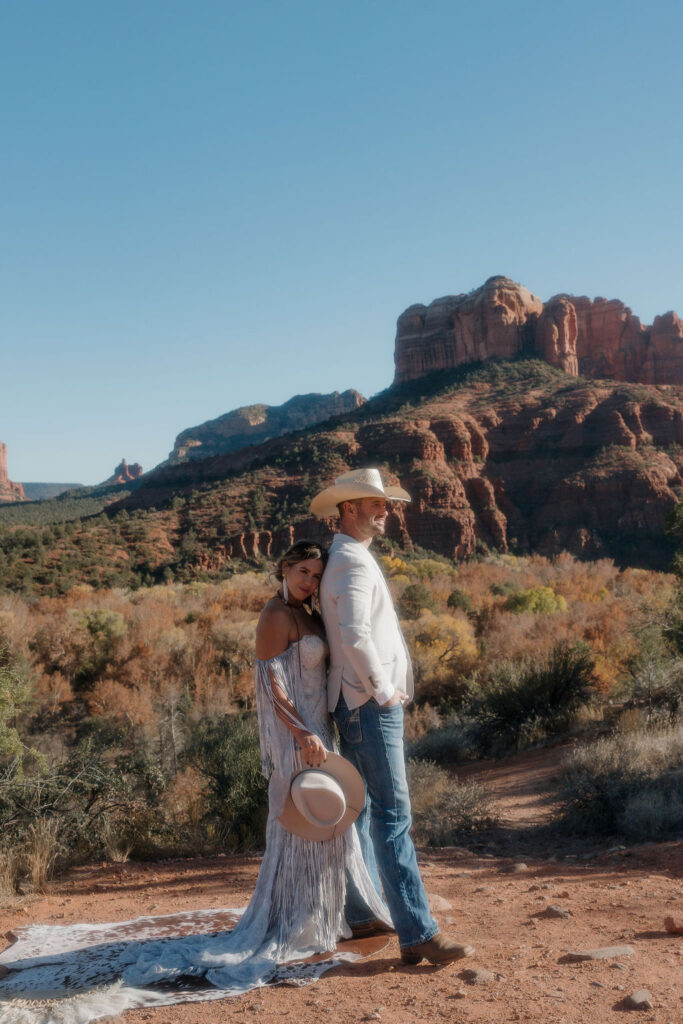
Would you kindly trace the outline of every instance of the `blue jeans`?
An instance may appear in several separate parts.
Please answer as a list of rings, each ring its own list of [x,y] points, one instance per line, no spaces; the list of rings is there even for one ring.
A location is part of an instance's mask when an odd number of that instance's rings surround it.
[[[364,860],[377,890],[381,894],[380,882],[402,948],[419,944],[433,937],[439,930],[430,912],[427,898],[419,871],[414,847],[409,832],[412,823],[403,746],[403,709],[401,703],[390,707],[381,706],[372,698],[358,709],[350,710],[341,694],[333,716],[340,732],[340,753],[356,766],[366,784],[366,803],[356,823]],[[348,875],[345,914],[350,925],[359,925],[374,918]]]

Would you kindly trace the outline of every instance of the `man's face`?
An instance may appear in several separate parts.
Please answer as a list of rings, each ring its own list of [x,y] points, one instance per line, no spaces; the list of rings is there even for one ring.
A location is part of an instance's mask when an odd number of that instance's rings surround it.
[[[387,514],[387,503],[386,498],[365,498],[353,504],[356,510],[355,523],[358,531],[365,540],[385,533]]]

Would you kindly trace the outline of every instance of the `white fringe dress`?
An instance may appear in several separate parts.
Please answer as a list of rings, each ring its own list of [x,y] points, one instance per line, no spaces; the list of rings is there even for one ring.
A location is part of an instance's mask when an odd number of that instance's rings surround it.
[[[97,936],[102,926],[43,927],[31,929],[33,949],[40,948],[42,955],[27,956],[26,943],[19,942],[0,955],[0,963],[10,972],[0,980],[0,1023],[9,1024],[84,1024],[98,1017],[136,1007],[224,997],[280,981],[299,984],[313,981],[332,965],[353,955],[336,954],[323,962],[301,963],[314,954],[334,951],[338,938],[351,936],[344,917],[347,869],[372,915],[390,925],[388,910],[376,891],[363,862],[355,827],[331,841],[305,841],[285,831],[277,820],[283,808],[292,772],[300,765],[300,755],[292,734],[275,712],[274,683],[289,700],[308,729],[318,735],[328,749],[334,749],[333,727],[327,709],[324,642],[318,636],[304,636],[276,658],[256,662],[256,685],[263,770],[269,780],[269,811],[266,833],[266,848],[252,900],[231,932],[122,943],[103,943]],[[82,929],[92,929],[92,942],[88,945]],[[67,934],[81,929],[77,938]]]

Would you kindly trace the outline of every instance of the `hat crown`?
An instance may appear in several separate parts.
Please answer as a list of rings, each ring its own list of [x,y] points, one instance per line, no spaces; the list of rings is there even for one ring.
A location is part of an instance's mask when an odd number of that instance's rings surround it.
[[[358,484],[376,488],[379,492],[384,492],[384,485],[379,470],[373,467],[368,467],[349,471],[335,478],[335,485],[352,484]]]
[[[294,805],[307,821],[318,827],[330,827],[338,823],[346,812],[346,802],[343,789],[335,778],[324,770],[314,769],[306,769],[298,774],[292,781],[290,791]]]

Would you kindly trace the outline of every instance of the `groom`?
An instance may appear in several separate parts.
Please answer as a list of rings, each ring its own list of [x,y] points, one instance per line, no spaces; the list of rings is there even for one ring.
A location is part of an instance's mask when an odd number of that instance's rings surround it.
[[[411,816],[403,747],[403,704],[413,696],[413,680],[410,660],[384,576],[369,549],[374,537],[385,534],[388,500],[410,501],[410,496],[400,487],[384,487],[379,470],[370,468],[345,473],[311,502],[311,511],[320,518],[339,514],[340,526],[332,544],[319,592],[330,651],[328,701],[339,730],[341,753],[357,767],[367,787],[366,805],[356,824],[364,859],[379,893],[382,887],[399,940],[403,962],[416,965],[423,959],[439,965],[473,954],[472,946],[445,937],[432,918],[410,835]],[[345,912],[354,937],[365,937],[388,929],[374,918],[350,879]]]

